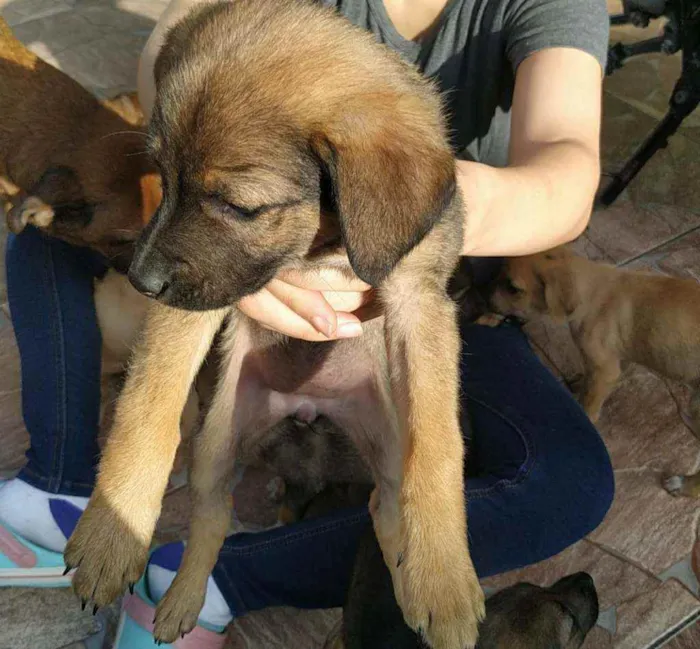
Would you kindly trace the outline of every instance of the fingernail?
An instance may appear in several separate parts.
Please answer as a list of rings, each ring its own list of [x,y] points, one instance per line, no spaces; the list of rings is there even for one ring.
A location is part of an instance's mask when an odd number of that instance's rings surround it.
[[[336,333],[336,338],[350,338],[360,336],[363,332],[361,324],[358,322],[349,322],[340,325]]]
[[[326,319],[321,316],[314,316],[311,320],[312,324],[317,331],[323,334],[328,337],[333,337],[334,329],[333,325],[330,321]]]

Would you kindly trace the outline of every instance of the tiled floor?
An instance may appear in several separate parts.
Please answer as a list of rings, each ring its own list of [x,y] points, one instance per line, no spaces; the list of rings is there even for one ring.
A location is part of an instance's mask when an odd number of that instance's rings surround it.
[[[665,473],[690,472],[700,468],[700,443],[683,424],[684,388],[632,367],[606,406],[600,426],[616,470],[617,496],[608,518],[594,534],[556,557],[531,568],[490,580],[488,586],[497,587],[524,579],[547,584],[565,573],[585,569],[592,573],[600,590],[602,614],[598,625],[586,644],[586,649],[642,649],[664,645],[669,649],[700,648],[700,625],[693,623],[699,615],[700,542],[698,536],[700,505],[694,501],[671,498],[659,487]],[[700,114],[695,114],[612,208],[594,214],[591,225],[575,246],[589,256],[627,267],[644,267],[700,279]],[[0,0],[0,10],[21,38],[38,53],[102,96],[134,87],[137,54],[167,0]],[[679,59],[650,55],[629,63],[606,82],[603,160],[608,172],[620,165],[664,113],[668,96],[679,72]],[[17,606],[17,595],[0,591],[0,649],[54,649],[80,639],[90,627],[65,593],[23,593],[22,607]],[[337,611],[313,613],[279,609],[249,616],[232,626],[229,646],[272,649],[287,647],[322,647],[324,634],[337,617]],[[4,275],[0,272],[0,477],[20,467],[27,440],[21,419],[17,352],[7,311]],[[531,337],[552,369],[565,380],[574,377],[581,362],[566,330],[551,326],[530,326]],[[238,488],[238,520],[248,527],[266,526],[275,519],[270,506],[242,506],[268,492],[270,476],[248,471]],[[163,541],[179,537],[184,531],[187,503],[183,489],[169,494],[159,529]],[[613,39],[641,38],[643,31],[615,28]],[[64,626],[58,629],[45,610],[61,611]],[[25,646],[16,644],[21,633]],[[4,246],[4,233],[0,233],[0,247]]]

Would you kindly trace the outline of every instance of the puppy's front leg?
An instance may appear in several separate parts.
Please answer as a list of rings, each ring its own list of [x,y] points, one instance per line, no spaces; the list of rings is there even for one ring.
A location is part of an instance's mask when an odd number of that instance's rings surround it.
[[[378,539],[393,578],[397,599],[407,622],[414,630],[420,630],[434,649],[463,649],[475,646],[479,622],[484,616],[484,598],[468,551],[463,472],[464,449],[459,423],[459,368],[460,347],[455,307],[436,281],[417,279],[418,273],[395,273],[382,292],[386,318],[385,326],[392,390],[403,438],[403,476],[397,476],[400,493],[392,493],[391,483],[381,484],[373,499],[373,517]]]
[[[193,380],[227,311],[190,313],[169,308],[154,302],[149,307],[139,345],[136,350],[125,386],[116,408],[115,419],[106,444],[95,489],[88,505],[66,547],[65,558],[67,566],[78,568],[72,581],[74,589],[84,602],[91,599],[97,608],[108,604],[122,593],[126,585],[135,582],[142,573],[179,441],[179,420]]]
[[[589,418],[595,424],[598,420],[604,403],[612,391],[621,373],[620,363],[615,359],[608,359],[603,362],[595,362],[587,357],[586,361],[586,372],[583,391],[581,397],[581,404]]]

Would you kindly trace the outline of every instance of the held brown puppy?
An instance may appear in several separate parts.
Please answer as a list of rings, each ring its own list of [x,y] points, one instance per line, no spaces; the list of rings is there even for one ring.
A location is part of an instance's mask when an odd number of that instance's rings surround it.
[[[670,277],[644,272],[624,271],[577,256],[564,246],[544,253],[509,260],[491,296],[491,305],[497,313],[527,318],[540,313],[567,322],[573,337],[582,354],[585,366],[581,402],[591,420],[597,421],[603,404],[619,379],[622,362],[635,362],[670,378],[687,382],[694,390],[690,403],[690,429],[700,438],[700,285],[694,280]],[[700,474],[687,478],[675,477],[666,482],[666,489],[690,495],[700,495]]]
[[[9,229],[17,234],[28,224],[36,225],[47,233],[76,245],[89,246],[99,251],[116,267],[125,272],[129,265],[133,244],[145,222],[152,216],[160,199],[160,185],[157,172],[145,151],[145,132],[133,123],[139,111],[129,96],[101,102],[69,76],[41,60],[16,39],[6,22],[0,17],[0,212],[6,211]]]
[[[405,619],[437,649],[473,647],[484,610],[483,596],[468,552],[463,477],[463,445],[458,419],[458,359],[460,350],[455,307],[445,290],[459,257],[462,238],[462,209],[440,101],[432,86],[399,58],[330,10],[299,0],[243,0],[206,6],[194,12],[171,31],[155,66],[157,97],[151,128],[151,149],[163,175],[163,202],[138,244],[129,277],[141,291],[158,299],[149,311],[103,458],[96,490],[66,550],[66,563],[77,568],[73,583],[79,595],[103,606],[142,574],[178,439],[178,418],[191,383],[216,334],[221,329],[223,361],[216,393],[194,446],[191,535],[180,571],[157,611],[156,637],[168,642],[193,628],[204,597],[206,581],[224,538],[230,514],[229,480],[238,439],[264,431],[289,416],[310,420],[321,415],[349,434],[370,466],[377,486],[371,501],[374,523]],[[287,339],[244,317],[235,306],[240,298],[260,289],[283,267],[313,272],[324,266],[355,274],[377,287],[383,315],[368,323],[360,340],[314,343]]]

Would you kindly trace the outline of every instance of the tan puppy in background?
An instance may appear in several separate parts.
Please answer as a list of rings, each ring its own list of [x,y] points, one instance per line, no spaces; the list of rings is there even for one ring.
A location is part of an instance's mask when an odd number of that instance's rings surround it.
[[[370,504],[377,533],[405,618],[436,649],[473,648],[485,602],[468,551],[463,470],[463,442],[459,422],[459,343],[456,308],[446,289],[460,256],[463,214],[440,98],[431,85],[397,56],[329,9],[301,0],[241,0],[205,6],[172,29],[155,65],[157,97],[151,124],[151,149],[163,176],[164,199],[138,244],[129,275],[135,286],[159,301],[150,308],[102,461],[96,490],[66,549],[66,563],[77,568],[73,581],[77,593],[101,606],[114,599],[142,573],[179,436],[176,424],[192,381],[220,330],[222,362],[216,394],[195,442],[192,477],[193,515],[184,560],[169,591],[158,605],[155,637],[168,643],[194,627],[230,518],[230,479],[239,441],[260,435],[289,417],[313,422],[320,415],[349,435],[370,467],[377,487]],[[235,306],[242,297],[259,290],[284,267],[310,273],[329,267],[348,276],[357,275],[376,287],[382,315],[365,324],[361,338],[320,344],[288,339],[245,317]]]
[[[567,324],[582,355],[585,367],[580,400],[590,419],[597,422],[603,404],[615,386],[624,362],[638,363],[663,376],[687,383],[693,390],[689,406],[689,428],[700,439],[700,284],[694,280],[636,271],[621,270],[609,265],[593,262],[576,255],[564,246],[547,252],[508,260],[490,298],[491,307],[499,314],[516,316],[525,319],[543,315]],[[675,476],[666,482],[665,487],[673,493],[700,496],[700,474],[690,477]]]

